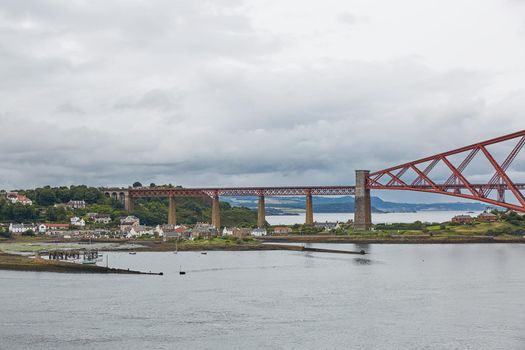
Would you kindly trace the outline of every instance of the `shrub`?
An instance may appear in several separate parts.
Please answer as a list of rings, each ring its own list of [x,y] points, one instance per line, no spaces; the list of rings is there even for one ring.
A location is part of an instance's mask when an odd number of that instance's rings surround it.
[[[9,238],[13,237],[12,236],[11,232],[10,232],[7,230],[0,230],[0,237]]]
[[[34,231],[30,229],[31,230],[28,230],[22,233],[22,236],[35,236],[35,235]]]

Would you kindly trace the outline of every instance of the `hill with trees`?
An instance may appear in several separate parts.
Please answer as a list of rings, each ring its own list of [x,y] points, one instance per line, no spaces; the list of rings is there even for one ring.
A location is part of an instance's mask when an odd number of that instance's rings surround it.
[[[15,190],[19,193],[23,194],[33,201],[33,205],[24,205],[20,203],[12,203],[6,199],[5,194],[0,196],[0,221],[5,223],[14,222],[24,223],[37,222],[67,222],[71,217],[76,216],[82,217],[91,212],[111,215],[112,219],[116,219],[122,216],[129,215],[124,209],[123,204],[114,199],[108,198],[97,188],[83,185],[77,186],[66,186],[54,187],[48,186],[31,189]],[[186,198],[176,198],[177,224],[194,224],[198,222],[211,222],[211,203],[202,199],[190,197]],[[168,200],[164,198],[136,199],[133,214],[141,219],[141,223],[152,226],[167,223],[168,207]],[[244,207],[232,207],[229,203],[221,202],[221,226],[255,226],[257,221],[257,212]],[[73,209],[64,205],[71,200],[85,200],[86,208]],[[116,224],[117,220],[112,220]]]

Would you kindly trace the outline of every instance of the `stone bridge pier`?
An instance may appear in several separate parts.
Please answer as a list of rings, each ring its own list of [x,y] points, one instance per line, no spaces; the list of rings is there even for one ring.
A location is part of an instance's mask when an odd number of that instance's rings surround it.
[[[104,195],[109,198],[111,198],[118,201],[122,204],[123,204],[126,211],[131,213],[134,209],[134,201],[129,192],[127,188],[108,188],[103,190]]]
[[[213,194],[212,199],[212,224],[218,231],[220,228],[220,206],[219,195],[217,191]]]
[[[354,230],[370,230],[372,225],[371,216],[371,203],[370,190],[367,186],[367,182],[370,171],[366,170],[356,170],[355,204],[354,213]]]
[[[258,217],[257,224],[259,228],[260,228],[264,227],[266,222],[265,219],[265,198],[264,194],[259,194],[258,205]]]
[[[306,196],[306,210],[305,225],[312,226],[314,225],[313,212],[313,204],[311,191],[307,191]]]
[[[168,217],[168,225],[176,225],[176,207],[175,198],[174,196],[170,196],[169,198]]]

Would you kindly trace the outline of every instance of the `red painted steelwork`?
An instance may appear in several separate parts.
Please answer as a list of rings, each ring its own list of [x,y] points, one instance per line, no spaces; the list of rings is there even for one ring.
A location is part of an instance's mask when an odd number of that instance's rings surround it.
[[[525,129],[518,132],[467,146],[382,170],[370,173],[367,185],[370,189],[395,190],[408,190],[442,194],[476,200],[518,211],[525,212],[525,198],[521,190],[525,190],[525,184],[514,183],[505,172],[525,144]],[[491,165],[494,171],[492,178],[485,184],[474,184],[470,182],[464,172],[467,167],[478,154],[482,154]],[[518,142],[504,161],[500,165],[494,158],[492,154],[488,151],[487,146],[512,140],[520,138]],[[439,183],[431,178],[430,173],[440,161],[447,166],[451,174],[444,183]],[[465,152],[470,152],[456,168],[447,157],[460,154]],[[510,191],[518,203],[514,204],[505,201],[505,191]],[[406,172],[411,169],[417,176],[413,181],[406,180]],[[493,189],[497,190],[497,198],[493,199],[488,197]],[[418,167],[430,161],[423,171]],[[462,190],[468,190],[464,194]]]
[[[187,196],[206,196],[210,197],[223,196],[258,196],[262,195],[269,196],[293,196],[306,195],[310,193],[313,195],[355,195],[355,186],[318,186],[316,187],[241,187],[219,188],[170,188],[166,187],[146,188],[132,188],[126,189],[129,193],[131,197],[163,197],[176,196],[180,197]]]

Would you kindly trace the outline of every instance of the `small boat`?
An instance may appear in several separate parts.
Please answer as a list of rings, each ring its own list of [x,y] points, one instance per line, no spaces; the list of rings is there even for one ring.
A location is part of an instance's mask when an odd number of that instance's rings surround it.
[[[184,270],[183,272],[180,265],[179,271],[179,275],[185,275],[186,273]]]
[[[207,255],[207,252],[201,252],[202,255]]]
[[[82,264],[87,264],[92,265],[96,264],[96,260],[90,260],[86,259],[82,261]]]
[[[136,252],[129,252],[130,255],[136,255]]]

